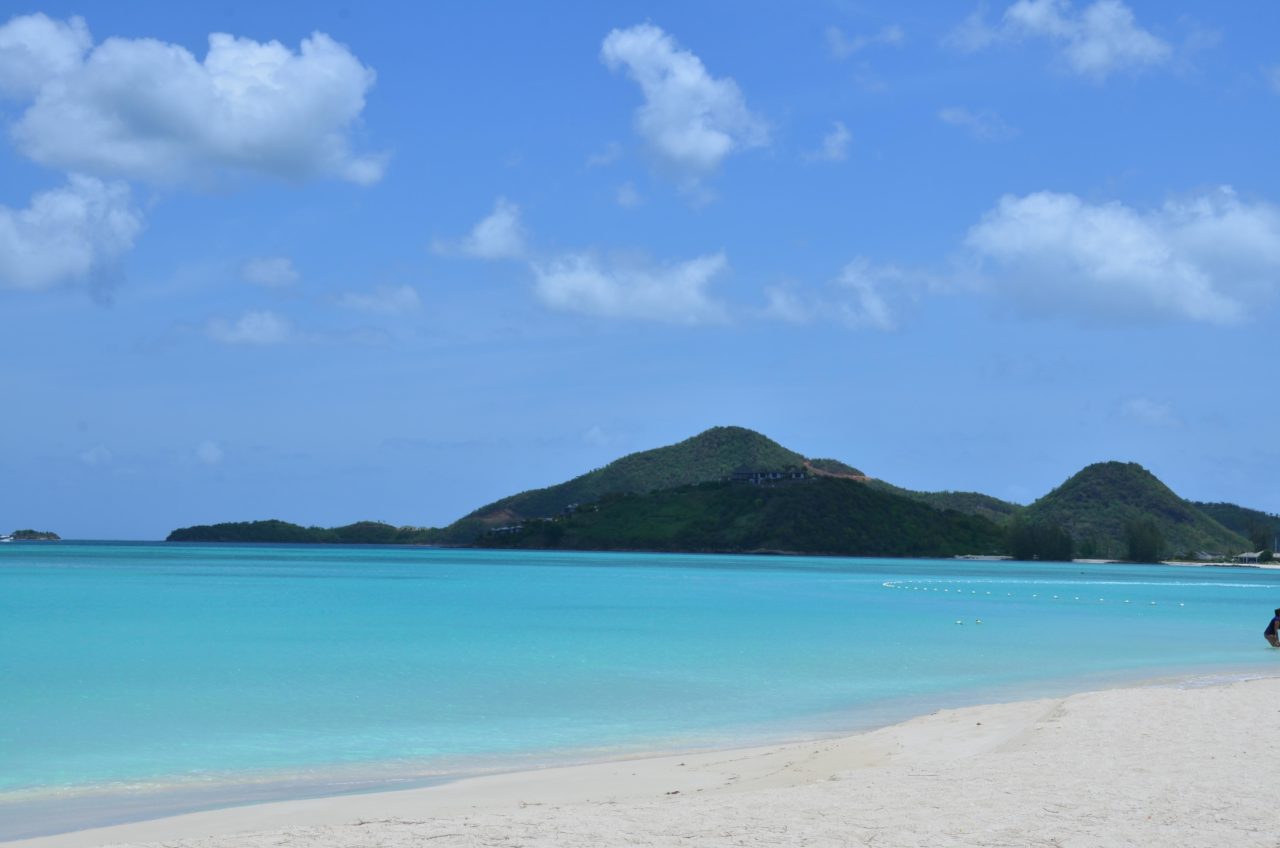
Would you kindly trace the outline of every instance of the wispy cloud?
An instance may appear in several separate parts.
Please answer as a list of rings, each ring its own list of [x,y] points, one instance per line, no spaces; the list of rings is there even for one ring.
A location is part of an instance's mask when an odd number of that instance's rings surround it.
[[[905,42],[905,33],[901,26],[895,24],[886,26],[872,34],[847,35],[838,27],[830,26],[824,31],[828,50],[832,57],[842,60],[861,52],[868,47],[876,45],[898,47]]]
[[[229,321],[219,318],[210,319],[205,326],[205,333],[211,339],[220,343],[230,345],[267,346],[285,343],[295,338],[293,328],[287,320],[270,311],[250,311],[234,321]]]
[[[1276,93],[1280,93],[1280,65],[1270,65],[1262,68],[1263,77],[1269,87]]]
[[[370,291],[348,292],[339,295],[336,302],[340,307],[362,312],[387,315],[401,314],[417,310],[421,304],[419,294],[413,286],[407,285],[398,286],[380,286]]]
[[[1122,402],[1120,410],[1122,415],[1129,419],[1149,426],[1162,427],[1178,426],[1180,420],[1168,403],[1160,402],[1144,397],[1135,397]]]
[[[291,286],[300,279],[300,275],[294,266],[292,259],[285,257],[258,257],[246,260],[241,266],[240,273],[242,279],[255,285],[270,288],[281,288]]]
[[[224,452],[221,446],[216,442],[210,440],[206,440],[199,443],[194,450],[194,457],[198,463],[208,466],[214,466],[220,464],[224,458]]]
[[[457,241],[439,239],[433,240],[433,249],[438,253],[446,255],[454,253],[485,260],[520,259],[526,254],[526,237],[519,206],[502,196],[495,200],[493,211],[477,223],[468,235]]]
[[[81,452],[78,457],[83,464],[91,466],[99,466],[106,465],[112,462],[114,456],[112,451],[102,444],[97,444]]]
[[[1034,40],[1044,40],[1056,46],[1059,56],[1070,71],[1100,83],[1115,72],[1127,69],[1140,69],[1169,63],[1174,53],[1171,45],[1140,25],[1131,9],[1119,0],[1098,0],[1078,10],[1067,0],[1018,0],[1006,8],[999,18],[988,22],[985,6],[981,6],[950,33],[945,40],[948,45],[964,52],[975,52],[996,44]]]
[[[643,199],[633,183],[627,182],[619,186],[616,193],[616,201],[618,205],[624,208],[633,208],[641,204]]]
[[[814,161],[839,162],[845,161],[852,135],[842,121],[834,121],[831,129],[823,138],[819,147],[810,153],[807,158]]]
[[[613,164],[621,159],[624,153],[622,145],[617,142],[609,142],[604,148],[588,156],[586,162],[587,168],[593,168],[604,167]]]
[[[864,257],[858,257],[846,264],[829,284],[817,290],[801,287],[793,283],[766,288],[767,305],[764,311],[766,317],[796,324],[830,321],[855,329],[895,330],[900,322],[891,301],[902,297],[906,287],[913,283],[913,275],[894,265],[877,264]]]
[[[996,113],[988,110],[972,111],[962,107],[947,107],[938,111],[938,118],[945,123],[966,130],[973,138],[983,141],[1004,141],[1018,136],[1018,130],[1008,124]]]

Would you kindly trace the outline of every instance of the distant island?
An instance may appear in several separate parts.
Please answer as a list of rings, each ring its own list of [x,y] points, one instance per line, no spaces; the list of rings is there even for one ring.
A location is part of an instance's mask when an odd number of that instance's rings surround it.
[[[1267,561],[1280,531],[1280,516],[1223,503],[1196,503],[1182,499],[1148,471],[1135,463],[1105,462],[1090,465],[1026,507],[977,492],[918,492],[877,479],[840,460],[807,458],[754,431],[738,427],[716,427],[675,445],[629,454],[605,466],[556,485],[515,494],[486,505],[443,528],[401,527],[370,520],[334,528],[307,527],[278,520],[222,523],[177,529],[167,539],[173,542],[408,544],[462,547],[709,552],[778,552],[864,556],[1010,555],[1020,559],[1068,560],[1072,557],[1153,561],[1175,557],[1206,560],[1250,552]]]
[[[268,520],[200,525],[174,530],[165,540],[171,542],[218,542],[316,544],[425,544],[438,532],[428,528],[397,527],[380,522],[362,521],[340,527],[326,528],[313,526],[307,527],[279,520]]]
[[[14,530],[10,537],[15,541],[60,541],[60,536],[54,532],[48,531],[39,531],[30,529]]]

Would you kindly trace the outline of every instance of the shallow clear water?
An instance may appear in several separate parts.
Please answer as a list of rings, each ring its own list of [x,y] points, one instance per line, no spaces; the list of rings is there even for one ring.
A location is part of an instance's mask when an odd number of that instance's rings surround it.
[[[695,744],[729,744],[859,727],[965,702],[1044,694],[1166,674],[1229,670],[1280,673],[1280,659],[1260,634],[1280,596],[1280,572],[1234,569],[726,556],[504,552],[385,548],[60,543],[0,545],[0,801],[74,787],[287,775],[323,781],[325,774],[396,776]]]

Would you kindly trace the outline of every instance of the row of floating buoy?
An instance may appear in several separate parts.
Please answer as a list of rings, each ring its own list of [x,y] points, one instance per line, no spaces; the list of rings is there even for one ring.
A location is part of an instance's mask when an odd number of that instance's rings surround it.
[[[882,584],[885,588],[898,589],[909,589],[915,591],[926,591],[939,592],[939,587],[909,585],[898,584],[890,581]],[[966,595],[965,589],[956,588],[953,593],[960,596]],[[1065,597],[1055,594],[1051,596],[1051,600],[1068,600]],[[951,594],[954,590],[944,587],[940,589],[944,593]],[[1072,596],[1070,600],[1077,601],[1087,600],[1079,596]],[[1040,599],[1040,593],[1033,593],[1029,596],[1033,599]],[[1148,602],[1148,606],[1158,606],[1158,601],[1152,600]],[[969,595],[979,595],[978,590],[968,590]],[[1096,603],[1106,603],[1106,598],[1098,597]],[[994,594],[988,590],[983,592],[984,597]],[[1131,604],[1132,600],[1125,599],[1120,603]],[[1185,607],[1185,602],[1178,602],[1177,607]],[[1006,597],[1014,597],[1013,593],[1007,592]],[[964,622],[957,621],[958,625]]]

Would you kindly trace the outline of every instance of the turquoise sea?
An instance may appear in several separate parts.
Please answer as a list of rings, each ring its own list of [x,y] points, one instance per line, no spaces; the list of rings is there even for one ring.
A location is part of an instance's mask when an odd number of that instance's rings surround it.
[[[1280,572],[1229,568],[737,556],[469,551],[420,548],[65,543],[0,545],[0,812],[0,838],[191,806],[266,797],[384,787],[483,770],[696,746],[725,746],[857,729],[960,704],[1061,693],[1163,676],[1280,674],[1280,652],[1269,649],[1260,633],[1280,599]]]

